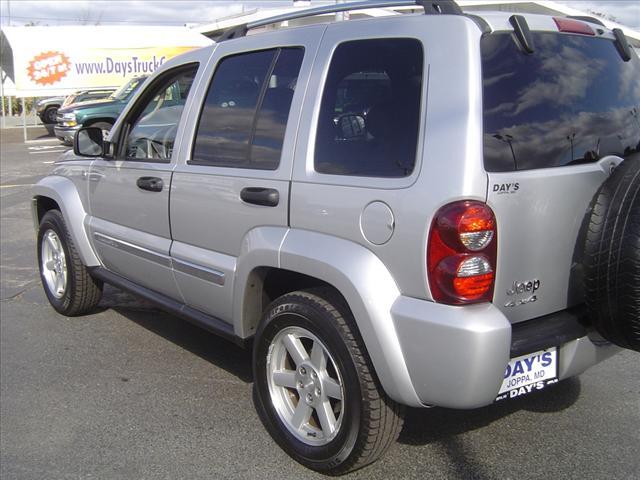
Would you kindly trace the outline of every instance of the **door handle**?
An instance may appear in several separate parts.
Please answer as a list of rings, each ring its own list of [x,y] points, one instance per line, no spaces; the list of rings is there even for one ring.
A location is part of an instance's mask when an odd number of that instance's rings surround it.
[[[161,178],[155,177],[141,177],[137,179],[137,187],[141,189],[154,192],[158,192],[162,191],[163,187],[163,182]]]
[[[279,192],[275,189],[259,187],[246,187],[241,190],[240,197],[242,201],[251,204],[273,207],[277,206],[279,202]]]

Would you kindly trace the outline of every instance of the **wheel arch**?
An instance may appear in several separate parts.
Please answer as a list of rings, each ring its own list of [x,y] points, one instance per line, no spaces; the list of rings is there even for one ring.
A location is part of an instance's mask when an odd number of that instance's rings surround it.
[[[116,119],[111,117],[98,116],[96,117],[89,117],[84,119],[83,126],[87,127],[102,122],[111,124],[112,128],[115,123]]]
[[[300,290],[305,290],[316,287],[325,287],[332,288],[337,294],[341,295],[339,291],[332,285],[316,277],[294,271],[272,266],[258,266],[253,269],[247,277],[242,300],[242,324],[241,331],[245,337],[254,334],[257,330],[263,313],[272,302],[282,295]]]
[[[37,231],[40,223],[44,215],[50,210],[55,209],[60,210],[60,206],[58,204],[53,198],[45,196],[39,195],[41,196],[34,196],[32,199],[32,210],[33,208],[32,216],[34,223],[35,230]]]
[[[391,307],[400,294],[393,278],[379,258],[362,246],[349,241],[313,232],[291,229],[269,228],[255,229],[243,243],[243,251],[238,263],[234,293],[234,317],[236,334],[243,338],[249,337],[255,333],[263,312],[270,302],[282,294],[318,286],[328,286],[344,298],[351,311],[382,386],[388,395],[395,400],[406,405],[422,406],[413,386],[404,359],[391,315]]]
[[[88,216],[85,210],[78,192],[72,181],[64,177],[50,176],[39,181],[32,190],[32,215],[36,232],[39,227],[40,221],[46,212],[52,209],[59,209],[64,217],[68,229],[82,261],[85,266],[99,266],[100,263],[91,246],[85,227]]]

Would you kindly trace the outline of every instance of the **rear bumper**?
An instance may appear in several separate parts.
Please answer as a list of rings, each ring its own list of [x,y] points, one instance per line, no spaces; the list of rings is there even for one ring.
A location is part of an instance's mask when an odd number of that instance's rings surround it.
[[[392,316],[406,365],[415,391],[423,404],[463,409],[475,408],[487,405],[494,401],[500,388],[505,370],[510,358],[551,346],[559,346],[559,378],[564,379],[581,373],[591,366],[617,353],[620,349],[605,342],[593,341],[585,328],[575,324],[576,319],[564,312],[530,321],[525,325],[512,325],[494,305],[488,304],[460,307],[454,307],[406,297],[398,297],[392,308]]]

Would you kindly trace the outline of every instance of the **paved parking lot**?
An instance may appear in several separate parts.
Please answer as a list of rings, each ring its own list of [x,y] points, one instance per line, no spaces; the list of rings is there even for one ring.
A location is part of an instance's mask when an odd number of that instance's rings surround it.
[[[1,479],[125,478],[208,479],[321,478],[293,462],[267,435],[252,406],[250,353],[153,308],[139,300],[107,286],[98,312],[82,318],[64,318],[49,307],[39,283],[35,261],[35,244],[29,204],[30,186],[46,173],[63,148],[54,140],[22,144],[22,130],[1,130],[0,373],[0,475]],[[435,409],[410,409],[399,441],[381,461],[345,478],[379,479],[394,478],[446,479],[571,478],[616,479],[640,478],[640,354],[625,351],[578,377],[529,396],[471,411]],[[43,131],[32,130],[29,138],[39,137]]]

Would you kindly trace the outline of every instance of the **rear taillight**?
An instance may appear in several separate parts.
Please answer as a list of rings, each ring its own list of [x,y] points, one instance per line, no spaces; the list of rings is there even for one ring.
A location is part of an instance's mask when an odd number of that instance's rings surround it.
[[[443,206],[437,213],[431,227],[427,252],[427,266],[430,289],[435,301],[455,305],[460,305],[490,301],[493,295],[496,265],[497,228],[494,214],[486,204],[476,201],[460,201]]]

